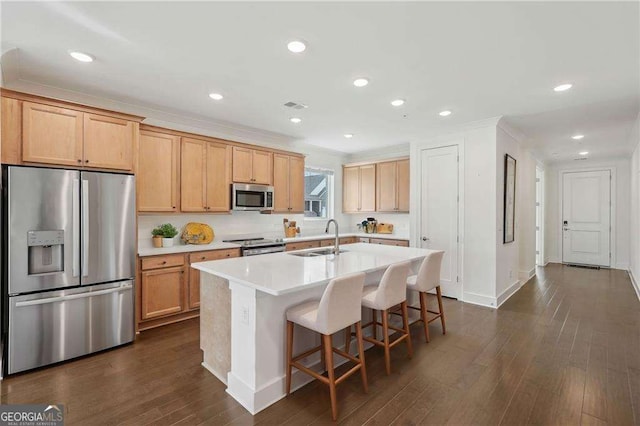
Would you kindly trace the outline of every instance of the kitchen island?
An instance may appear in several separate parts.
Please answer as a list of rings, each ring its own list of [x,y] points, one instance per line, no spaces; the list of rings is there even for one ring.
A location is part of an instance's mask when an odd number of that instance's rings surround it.
[[[290,307],[311,299],[319,299],[330,279],[356,272],[366,272],[366,285],[377,284],[388,265],[409,260],[415,273],[420,263],[431,250],[360,243],[343,246],[339,255],[307,256],[318,249],[212,261],[191,264],[201,272],[201,309],[200,324],[201,348],[204,354],[203,366],[227,385],[227,392],[253,414],[258,412],[285,396],[285,312]],[[297,326],[294,353],[300,353],[319,344],[319,335]],[[299,388],[313,379],[294,370],[292,388]],[[303,361],[310,367],[320,371],[319,354],[314,354]],[[345,342],[341,332],[334,335],[335,342]],[[363,312],[363,320],[371,313]]]

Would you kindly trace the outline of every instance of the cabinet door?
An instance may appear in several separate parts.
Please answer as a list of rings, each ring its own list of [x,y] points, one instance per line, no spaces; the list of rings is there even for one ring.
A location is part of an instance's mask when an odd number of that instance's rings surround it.
[[[410,204],[410,163],[408,159],[397,161],[397,197],[398,201],[396,206],[398,211],[403,212],[409,212]]]
[[[19,100],[10,98],[2,97],[0,108],[1,113],[0,133],[0,162],[3,164],[20,164],[21,160],[22,124],[22,106]]]
[[[138,169],[137,176],[138,198],[138,211],[143,212],[174,212],[178,210],[178,166],[180,146],[180,137],[156,132],[141,131],[139,141]]]
[[[225,144],[215,143],[208,143],[206,149],[206,211],[226,212],[230,211],[230,190],[231,181],[230,177],[231,171],[231,146]]]
[[[289,207],[291,213],[304,213],[305,172],[305,162],[303,157],[299,157],[291,156],[289,160]],[[274,177],[275,175],[275,161],[274,163]]]
[[[290,210],[290,156],[279,154],[275,154],[273,159],[274,163],[273,181],[274,191],[274,212],[281,212],[288,213]]]
[[[376,191],[375,187],[376,181],[376,165],[374,164],[368,165],[360,166],[360,212],[374,212],[376,208]]]
[[[377,211],[384,212],[395,212],[397,209],[397,163],[393,160],[392,162],[377,163],[377,189]]]
[[[133,168],[133,150],[134,134],[137,127],[137,123],[122,119],[86,113],[84,115],[84,165],[88,167],[104,168],[131,171]]]
[[[199,212],[206,211],[205,207],[206,195],[206,170],[207,142],[195,139],[182,138],[181,147],[181,156],[180,177],[181,211],[186,212]]]
[[[343,212],[348,213],[356,213],[360,210],[359,193],[359,167],[343,167]]]
[[[82,164],[83,128],[83,113],[73,110],[49,106],[28,102],[23,102],[23,128],[22,161],[31,162],[78,166]]]
[[[251,149],[240,147],[233,147],[233,182],[242,183],[253,183],[252,160],[253,158]]]
[[[257,150],[253,150],[252,154],[253,158],[252,159],[253,183],[258,184],[271,185],[272,181],[273,154],[269,152]]]
[[[141,280],[142,290],[141,311],[142,319],[149,319],[178,313],[184,310],[183,296],[184,276],[185,271],[183,267],[177,268],[170,268],[146,271],[141,273]]]

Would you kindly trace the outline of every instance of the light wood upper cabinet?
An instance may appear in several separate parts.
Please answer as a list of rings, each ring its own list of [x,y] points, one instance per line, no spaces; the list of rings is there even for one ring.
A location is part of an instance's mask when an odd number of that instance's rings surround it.
[[[181,211],[188,212],[202,212],[206,211],[206,163],[207,150],[205,141],[196,139],[182,138],[181,145],[180,187],[181,201]]]
[[[242,183],[271,185],[272,179],[273,153],[267,151],[257,150],[243,147],[233,146],[233,182]]]
[[[376,208],[376,191],[375,187],[376,183],[376,164],[360,166],[360,212],[374,212]]]
[[[397,161],[398,201],[398,212],[409,212],[410,208],[410,163],[409,159]]]
[[[181,210],[193,212],[226,212],[230,210],[230,184],[231,162],[231,147],[226,144],[188,138],[182,138],[181,169]]]
[[[376,207],[376,164],[368,164],[368,165],[345,167],[343,169],[343,212],[347,213],[370,212],[374,212]]]
[[[274,212],[293,213],[304,213],[304,158],[275,153],[273,159]]]
[[[409,160],[394,161],[379,163],[377,165],[377,182],[376,186],[377,192],[377,206],[376,210],[380,212],[409,212]]]
[[[403,159],[376,163],[348,166],[343,166],[343,212],[348,213],[377,212],[409,212],[409,159]]]
[[[140,132],[137,177],[138,211],[143,212],[173,212],[178,211],[178,185],[179,173],[180,137],[168,134],[144,130]]]
[[[137,123],[122,119],[94,114],[84,113],[84,165],[88,167],[103,168],[129,171],[133,169],[133,159],[134,139],[137,129]]]
[[[141,285],[142,289],[141,306],[141,313],[142,319],[150,319],[178,313],[184,310],[184,275],[185,271],[184,267],[175,267],[155,270],[145,271],[141,273]]]
[[[206,211],[227,212],[230,210],[231,159],[232,151],[231,146],[220,143],[211,143],[207,143],[206,156]]]
[[[83,162],[83,113],[78,111],[29,102],[23,102],[23,120],[22,161],[27,162],[80,166]]]
[[[22,130],[22,106],[20,100],[4,97],[2,97],[0,108],[1,113],[0,134],[0,162],[3,164],[20,164],[21,152]]]

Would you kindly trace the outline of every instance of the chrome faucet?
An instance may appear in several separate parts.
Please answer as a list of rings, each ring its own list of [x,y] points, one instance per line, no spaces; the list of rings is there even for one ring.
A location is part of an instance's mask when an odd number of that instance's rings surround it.
[[[334,223],[335,233],[334,254],[337,255],[340,253],[339,246],[339,237],[338,222],[334,219],[330,219],[327,223],[326,230],[325,228],[325,233],[329,233],[329,227],[331,223]]]

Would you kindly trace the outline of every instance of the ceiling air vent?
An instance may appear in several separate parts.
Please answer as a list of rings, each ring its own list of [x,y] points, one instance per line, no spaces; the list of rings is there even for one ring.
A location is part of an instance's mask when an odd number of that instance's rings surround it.
[[[285,102],[284,106],[298,110],[308,108],[308,106],[304,104],[300,103],[297,103],[290,101],[286,103]]]
[[[578,161],[587,160],[587,158],[586,157],[582,157],[580,158],[574,158],[574,161]]]

